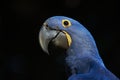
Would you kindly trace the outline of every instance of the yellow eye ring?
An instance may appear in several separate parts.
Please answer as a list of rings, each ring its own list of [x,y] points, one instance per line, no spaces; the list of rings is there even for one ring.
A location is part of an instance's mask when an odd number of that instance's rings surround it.
[[[62,23],[63,27],[67,28],[71,26],[71,22],[69,20],[65,19],[61,21],[63,22]]]

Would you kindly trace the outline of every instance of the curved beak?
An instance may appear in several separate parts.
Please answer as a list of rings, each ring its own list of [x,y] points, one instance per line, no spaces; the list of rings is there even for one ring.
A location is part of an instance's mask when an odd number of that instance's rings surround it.
[[[47,28],[44,26],[43,26],[40,31],[39,34],[39,40],[41,47],[43,50],[44,51],[49,54],[48,47],[50,42],[54,43],[55,46],[61,47],[67,49],[69,46],[69,42],[67,41],[69,41],[65,32],[65,31],[54,30],[52,29]]]

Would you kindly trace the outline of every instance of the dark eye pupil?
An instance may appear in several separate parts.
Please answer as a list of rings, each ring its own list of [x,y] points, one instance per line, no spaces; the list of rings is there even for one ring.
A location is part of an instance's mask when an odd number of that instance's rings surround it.
[[[64,21],[64,25],[67,25],[65,26],[69,25],[68,21]]]

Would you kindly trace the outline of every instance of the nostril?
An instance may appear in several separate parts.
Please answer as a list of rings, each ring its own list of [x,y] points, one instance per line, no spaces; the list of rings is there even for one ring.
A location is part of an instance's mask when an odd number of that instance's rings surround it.
[[[46,23],[45,28],[48,30],[50,30],[50,28]]]
[[[49,29],[49,27],[47,23],[44,23],[43,26],[47,29]]]
[[[47,23],[45,26],[48,27],[49,27]]]

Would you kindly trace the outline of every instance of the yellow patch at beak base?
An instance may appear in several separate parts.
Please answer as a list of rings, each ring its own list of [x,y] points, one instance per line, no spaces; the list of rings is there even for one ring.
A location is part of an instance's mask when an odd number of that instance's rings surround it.
[[[66,36],[68,41],[68,45],[70,46],[72,42],[72,40],[69,34],[65,31],[62,32],[64,32]]]

